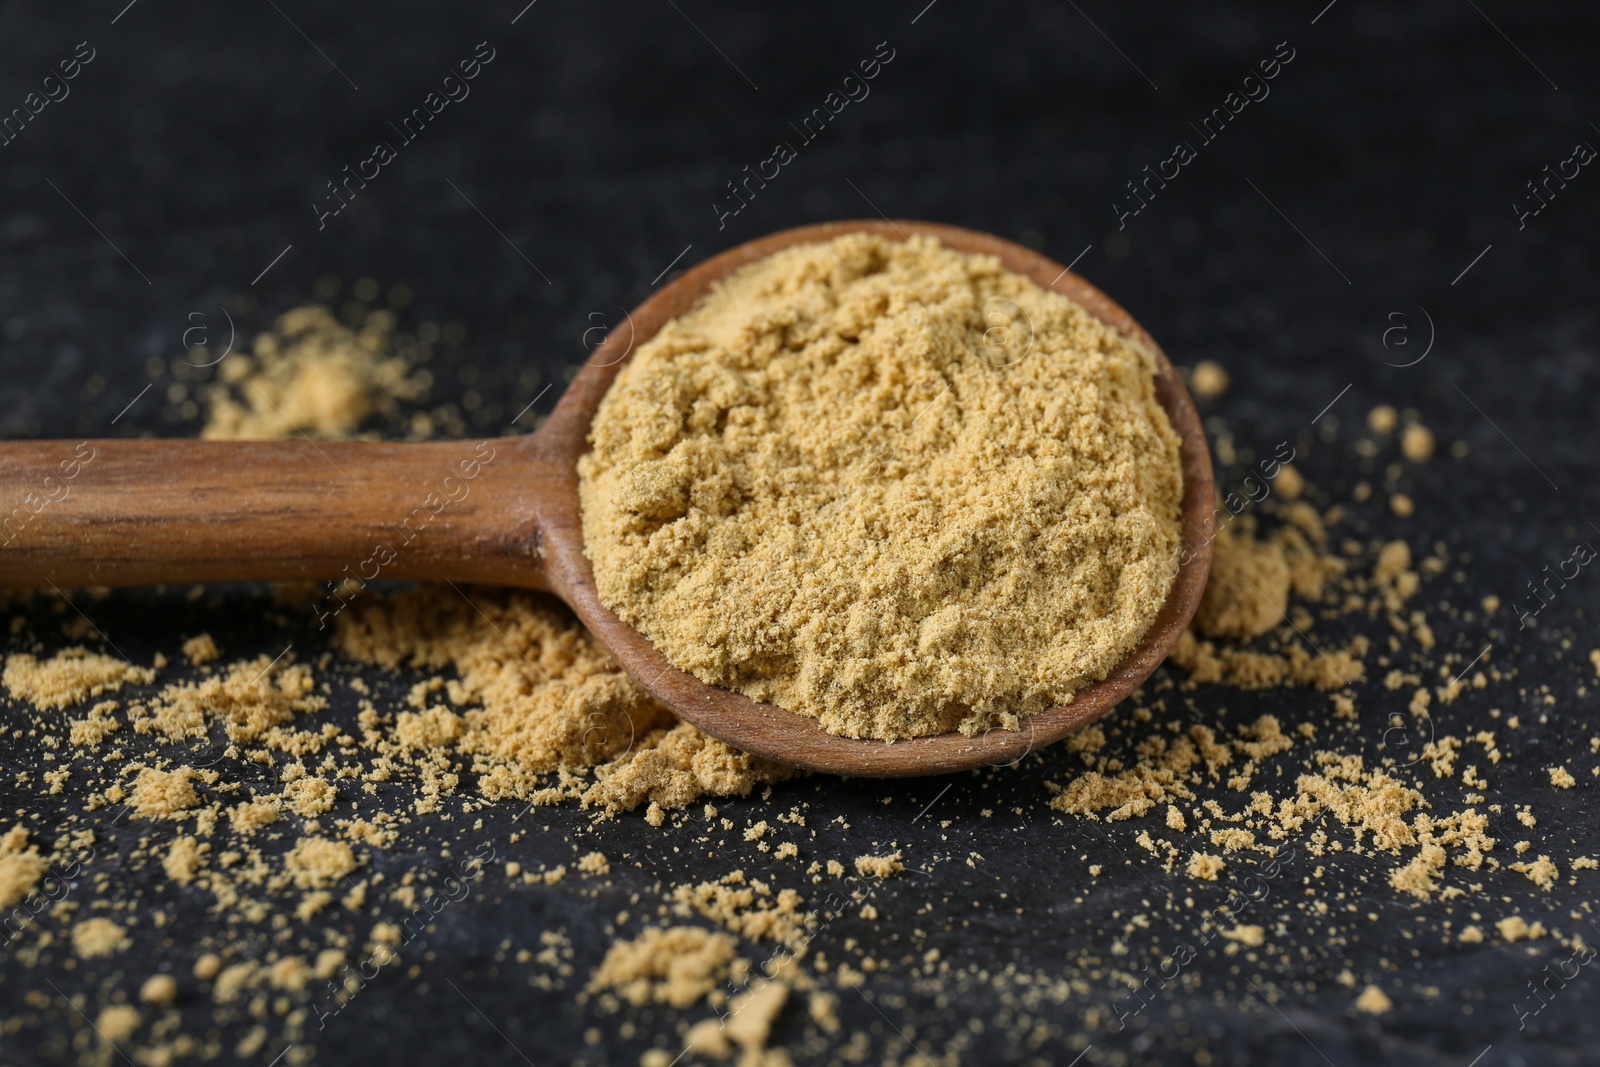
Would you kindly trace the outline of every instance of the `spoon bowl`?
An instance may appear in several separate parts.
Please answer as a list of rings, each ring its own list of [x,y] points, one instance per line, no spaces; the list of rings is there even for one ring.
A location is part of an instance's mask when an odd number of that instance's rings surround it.
[[[173,441],[125,440],[7,442],[0,445],[0,501],[20,501],[10,515],[0,514],[0,585],[38,587],[261,580],[328,580],[330,589],[314,608],[319,628],[330,626],[345,604],[335,582],[404,579],[509,585],[548,591],[563,599],[630,676],[673,713],[740,750],[810,770],[857,776],[916,776],[1013,763],[1102,716],[1140,684],[1165,658],[1197,608],[1209,572],[1214,508],[1211,462],[1192,399],[1167,358],[1129,314],[1082,278],[1025,247],[982,233],[939,224],[882,220],[827,223],[783,231],[734,247],[685,272],[645,301],[591,354],[544,425],[533,434],[474,442]],[[1140,642],[1106,678],[1078,690],[1072,701],[1024,718],[1022,728],[886,742],[827,734],[814,719],[708,684],[676,668],[639,633],[601,604],[584,548],[576,469],[599,403],[632,352],[734,270],[796,244],[819,242],[863,231],[894,241],[925,234],[960,252],[995,255],[1005,268],[1062,294],[1119,331],[1138,338],[1158,354],[1155,394],[1179,437],[1184,484],[1180,562],[1167,599]]]

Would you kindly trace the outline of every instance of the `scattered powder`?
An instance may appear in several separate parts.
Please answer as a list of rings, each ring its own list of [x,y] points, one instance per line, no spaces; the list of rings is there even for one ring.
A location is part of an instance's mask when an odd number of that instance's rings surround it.
[[[1401,450],[1405,458],[1414,462],[1424,462],[1431,458],[1435,450],[1435,439],[1433,433],[1421,424],[1413,423],[1405,428],[1401,438]]]
[[[1290,588],[1289,566],[1283,550],[1278,544],[1234,533],[1232,527],[1224,527],[1213,543],[1213,564],[1203,598],[1195,617],[1195,626],[1207,636],[1249,639],[1268,633],[1282,622],[1286,614]]]
[[[168,1006],[176,1000],[178,991],[175,979],[169,975],[154,975],[147,979],[140,988],[139,998],[142,1002],[157,1006]]]
[[[141,1020],[140,1012],[131,1005],[112,1005],[104,1008],[98,1013],[95,1022],[95,1030],[103,1040],[113,1045],[127,1041],[138,1030]]]
[[[1519,914],[1495,922],[1495,927],[1504,941],[1514,943],[1521,940],[1534,940],[1543,937],[1546,931],[1543,925],[1537,921],[1531,924],[1527,923]]]
[[[1559,880],[1560,871],[1556,864],[1547,855],[1541,855],[1535,860],[1510,864],[1510,869],[1521,873],[1542,889],[1547,890]]]
[[[0,837],[0,910],[9,909],[29,895],[46,869],[46,862],[36,849],[27,845],[27,833],[20,824]]]
[[[1227,939],[1251,947],[1258,947],[1265,943],[1265,932],[1262,926],[1240,924],[1222,931],[1222,936]]]
[[[260,740],[274,728],[289,724],[296,716],[325,709],[328,701],[315,693],[310,667],[294,663],[290,654],[275,663],[269,656],[234,662],[225,671],[199,681],[168,685],[149,701],[131,705],[127,714],[139,733],[154,733],[169,740],[206,737],[210,723],[221,722],[230,741],[243,744]]]
[[[169,879],[180,885],[186,885],[192,883],[203,866],[206,853],[210,852],[210,846],[199,842],[195,837],[187,836],[175,839],[170,846],[163,860],[163,867]]]
[[[1154,395],[1155,357],[1063,297],[1002,269],[993,258],[962,255],[923,237],[901,244],[864,234],[783,251],[737,272],[636,351],[601,403],[580,472],[585,540],[602,600],[680,667],[707,681],[817,718],[833,734],[892,739],[1016,724],[1105,676],[1141,638],[1167,596],[1180,539],[1178,441]],[[1014,318],[1001,339],[993,322],[1003,306]]]
[[[148,768],[140,769],[128,801],[129,806],[136,815],[148,818],[161,818],[181,816],[184,812],[199,805],[200,798],[192,783],[200,774],[191,767],[181,767],[170,771]]]
[[[1225,861],[1219,856],[1195,852],[1191,857],[1186,870],[1187,875],[1193,879],[1209,881],[1215,881],[1226,865]]]
[[[184,641],[181,647],[183,654],[192,665],[196,666],[215,661],[220,658],[220,652],[214,640],[209,633],[202,633]]]
[[[610,864],[606,856],[596,850],[583,856],[576,865],[578,870],[584,873],[596,875],[603,875],[610,872]]]
[[[1397,410],[1390,405],[1380,404],[1370,410],[1367,419],[1368,426],[1374,433],[1387,434],[1394,432],[1398,425],[1399,419]]]
[[[324,438],[348,437],[376,413],[394,414],[402,401],[421,396],[429,380],[424,373],[413,374],[408,360],[392,353],[394,316],[385,310],[374,313],[360,331],[339,323],[326,308],[309,305],[289,311],[278,318],[275,329],[256,336],[252,355],[238,354],[219,363],[220,382],[205,394],[208,417],[200,435],[211,439],[280,439],[307,435]]]
[[[635,940],[614,942],[588,984],[590,993],[612,988],[632,1004],[664,1003],[683,1009],[700,1001],[727,977],[735,957],[736,944],[732,936],[692,926],[647,929]]]
[[[127,945],[127,939],[123,928],[111,920],[101,917],[95,917],[83,921],[74,926],[71,933],[72,944],[77,955],[86,959],[107,956]]]
[[[1368,984],[1352,1005],[1356,1011],[1372,1014],[1386,1014],[1393,1010],[1394,1005],[1390,997],[1383,992],[1378,986]]]
[[[560,603],[536,594],[504,592],[476,593],[469,604],[452,589],[425,588],[354,606],[339,615],[335,644],[358,662],[456,672],[445,690],[462,714],[433,715],[429,729],[418,719],[402,720],[399,731],[405,745],[424,758],[453,750],[470,757],[478,788],[487,799],[551,804],[573,799],[614,812],[652,803],[667,810],[685,807],[707,796],[746,795],[755,785],[785,778],[791,771],[735,750],[680,721],[637,687]]]
[[[905,868],[899,851],[884,856],[862,855],[855,858],[854,865],[858,874],[880,878],[890,878],[904,871]]]
[[[299,839],[284,859],[284,867],[297,887],[317,889],[334,885],[357,868],[358,861],[350,845],[322,837],[304,837]]]
[[[1214,361],[1207,360],[1201,362],[1194,367],[1190,377],[1190,386],[1196,396],[1201,399],[1214,399],[1223,395],[1229,387],[1230,378],[1226,370]]]
[[[1556,787],[1563,789],[1570,789],[1575,786],[1576,781],[1572,774],[1563,767],[1549,767],[1548,772],[1551,784]]]
[[[64,708],[90,697],[118,690],[125,684],[148,684],[154,680],[154,670],[137,667],[119,658],[90,652],[79,645],[58,652],[44,661],[30,654],[20,653],[7,655],[2,680],[12,700],[26,701],[42,709]]]

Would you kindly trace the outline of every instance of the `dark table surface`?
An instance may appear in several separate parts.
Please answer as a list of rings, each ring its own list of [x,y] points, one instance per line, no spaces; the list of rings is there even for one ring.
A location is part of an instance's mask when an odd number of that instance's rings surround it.
[[[0,437],[193,435],[200,421],[167,393],[190,326],[251,328],[360,276],[411,287],[410,321],[460,322],[464,339],[435,358],[434,405],[482,396],[469,432],[490,433],[584,358],[587,342],[674,270],[755,235],[807,222],[878,215],[948,221],[1024,242],[1075,268],[1130,309],[1180,365],[1216,359],[1234,376],[1228,396],[1207,407],[1244,447],[1301,439],[1328,404],[1342,443],[1308,448],[1302,470],[1339,500],[1363,471],[1345,445],[1374,403],[1415,409],[1443,442],[1467,441],[1470,454],[1413,478],[1414,518],[1356,509],[1370,531],[1467,558],[1451,597],[1512,596],[1600,520],[1590,476],[1597,397],[1594,235],[1600,231],[1600,179],[1584,168],[1530,217],[1527,184],[1600,137],[1593,6],[1473,0],[1136,5],[911,1],[886,5],[523,2],[320,6],[292,0],[213,6],[114,0],[97,6],[0,3],[0,113],[19,105],[62,60],[93,53],[69,88],[0,149]],[[1364,915],[1337,945],[1301,927],[1287,894],[1267,898],[1255,923],[1287,925],[1270,951],[1249,959],[1207,952],[1177,988],[1122,1029],[1091,1023],[1122,990],[1092,987],[1036,1008],[1037,1048],[997,983],[976,978],[935,989],[890,966],[841,1001],[839,1035],[808,1039],[802,1011],[785,1013],[774,1036],[801,1063],[835,1062],[853,1034],[865,1034],[871,1062],[941,1054],[973,1019],[968,1062],[1158,1062],[1500,1065],[1594,1062],[1600,992],[1587,970],[1524,1030],[1507,1002],[1561,949],[1403,937],[1444,912],[1393,893],[1370,858],[1334,871],[1313,890]],[[837,856],[893,841],[912,859],[982,852],[984,864],[941,863],[877,889],[883,920],[844,915],[818,935],[818,947],[841,959],[851,938],[891,962],[937,950],[960,967],[1074,976],[1081,960],[1124,948],[1154,960],[1171,931],[1124,929],[1128,914],[1207,892],[1131,844],[1142,823],[1089,824],[1050,812],[1044,781],[1063,781],[1077,764],[1057,749],[1005,771],[899,784],[805,778],[777,788],[783,807],[802,802]],[[308,1040],[318,1062],[632,1063],[682,1016],[660,1008],[632,1035],[573,993],[605,949],[608,917],[664,884],[726,871],[692,825],[652,829],[635,814],[600,826],[576,807],[540,810],[538,830],[510,846],[512,807],[481,813],[503,856],[533,867],[599,846],[615,859],[609,884],[527,888],[496,880],[440,915],[412,969],[394,969]],[[1492,801],[1540,804],[1536,849],[1597,853],[1592,778],[1554,796],[1539,768],[1586,745],[1594,694],[1578,695],[1600,590],[1592,576],[1565,591],[1532,639],[1503,635],[1494,657],[1524,685],[1452,708],[1454,729],[1471,730],[1493,704],[1524,714],[1517,772],[1497,776]],[[125,591],[97,604],[94,621],[136,661],[206,628],[235,656],[277,651],[285,633],[244,589],[205,600]],[[0,999],[10,1017],[31,991],[89,994],[192,959],[186,932],[207,923],[202,900],[105,967],[0,960]],[[321,220],[314,205],[462,60],[491,49],[493,60],[342,212]],[[854,100],[735,216],[725,192],[874,53],[893,57]],[[74,1013],[57,998],[0,1036],[6,1063],[73,1060]],[[1200,707],[1236,722],[1270,710],[1290,725],[1326,719],[1325,695],[1201,690]],[[565,991],[541,992],[496,952],[566,929],[576,974]],[[1567,879],[1543,895],[1507,871],[1483,879],[1516,910],[1560,925],[1590,894]],[[1213,140],[1195,127],[1274,54],[1289,61]],[[1171,157],[1178,141],[1196,153],[1136,214],[1126,184]],[[1352,1014],[1342,969],[1387,989],[1396,1009],[1380,1017]],[[1377,759],[1391,695],[1361,686],[1366,757]],[[40,797],[3,779],[5,811],[75,810],[82,798]],[[414,865],[462,842],[412,830],[393,863]],[[1443,625],[1440,641],[1469,649],[1485,631]],[[720,805],[741,821],[767,809],[755,798]],[[371,672],[387,694],[404,694],[407,678]],[[247,1026],[215,1031],[224,1059]],[[1083,855],[1105,870],[1086,893]],[[1557,703],[1539,720],[1540,683]],[[215,1026],[197,1003],[190,1030]]]

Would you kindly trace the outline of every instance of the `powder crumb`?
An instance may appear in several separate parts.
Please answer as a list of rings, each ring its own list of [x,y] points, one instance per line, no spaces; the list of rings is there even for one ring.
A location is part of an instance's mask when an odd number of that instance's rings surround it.
[[[1386,1014],[1393,1010],[1394,1005],[1390,997],[1375,985],[1368,984],[1354,1002],[1353,1006],[1356,1011],[1371,1014]]]
[[[184,641],[181,647],[183,655],[188,659],[191,665],[198,666],[218,660],[220,656],[219,650],[212,636],[208,633],[202,633]]]
[[[79,957],[87,959],[107,956],[127,945],[125,930],[113,921],[102,917],[95,917],[80,922],[72,928],[71,938],[74,950]]]
[[[1435,450],[1435,438],[1431,431],[1419,423],[1413,423],[1405,428],[1401,438],[1401,450],[1406,459],[1419,463],[1424,462],[1431,458]]]
[[[46,870],[46,862],[36,848],[27,846],[27,831],[19,824],[0,838],[0,909],[9,909],[27,897]]]
[[[1390,496],[1389,501],[1390,510],[1396,517],[1407,518],[1415,514],[1415,504],[1411,497],[1405,494],[1397,493]]]
[[[1370,410],[1367,417],[1367,425],[1374,433],[1383,434],[1392,433],[1398,426],[1398,413],[1393,406],[1381,403]]]
[[[1209,400],[1222,396],[1228,390],[1230,378],[1226,370],[1215,361],[1205,360],[1195,366],[1190,377],[1190,386],[1198,398]]]
[[[730,1005],[725,1027],[727,1037],[745,1052],[741,1062],[747,1064],[758,1064],[764,1061],[762,1053],[769,1038],[772,1025],[786,1003],[789,989],[784,982],[763,980],[754,983],[748,991],[737,996]]]
[[[1216,881],[1219,875],[1226,866],[1226,862],[1219,856],[1197,852],[1193,853],[1187,866],[1187,876],[1193,879],[1209,881]]]
[[[158,974],[150,977],[141,985],[139,999],[144,1003],[160,1007],[168,1006],[174,1003],[177,997],[177,983],[171,975]]]
[[[735,941],[729,935],[692,926],[646,929],[637,939],[614,942],[587,985],[590,993],[612,988],[631,1004],[665,1003],[680,1009],[692,1006],[717,987],[728,974],[735,955]]]
[[[310,836],[299,839],[284,859],[284,869],[290,876],[295,886],[304,889],[326,888],[336,884],[356,869],[358,861],[350,845],[323,837]]]
[[[1277,494],[1280,498],[1286,501],[1296,501],[1305,493],[1306,481],[1304,477],[1295,467],[1285,464],[1279,470],[1275,483]]]
[[[169,879],[180,885],[187,885],[194,881],[204,864],[206,854],[210,851],[210,845],[200,843],[194,836],[186,836],[175,839],[169,847],[163,861],[163,867]]]
[[[384,310],[371,315],[359,331],[338,322],[326,307],[304,305],[280,315],[273,329],[257,334],[250,354],[238,353],[222,364],[222,381],[201,393],[209,415],[200,435],[206,438],[238,440],[281,439],[306,435],[319,438],[347,437],[374,415],[395,415],[400,400],[421,397],[429,379],[422,373],[414,374],[407,360],[394,352],[394,315]]]
[[[1510,869],[1521,873],[1541,889],[1548,890],[1559,880],[1560,873],[1559,868],[1548,855],[1539,855],[1536,860],[1529,862],[1525,861],[1511,864]]]
[[[7,656],[0,680],[13,700],[26,701],[44,710],[65,708],[87,698],[118,690],[125,684],[148,684],[154,680],[155,672],[148,668],[137,667],[119,658],[90,652],[80,645],[62,650],[44,661],[30,654],[20,653]]]
[[[450,686],[460,703],[474,705],[443,734],[431,729],[411,737],[421,756],[450,750],[470,760],[483,798],[547,805],[574,800],[615,813],[654,803],[664,810],[680,809],[710,796],[747,795],[756,785],[783,779],[793,771],[735,750],[674,717],[631,681],[563,604],[537,594],[498,592],[477,595],[469,605],[451,590],[425,587],[350,607],[337,616],[336,646],[355,661],[393,669],[404,664],[457,672]]]
[[[1169,829],[1180,832],[1186,830],[1186,823],[1183,813],[1174,805],[1169,805],[1167,809],[1166,818],[1166,825]]]
[[[1563,767],[1556,766],[1548,769],[1551,784],[1557,788],[1570,789],[1575,786],[1576,780],[1572,774]]]
[[[1285,619],[1290,588],[1290,571],[1284,552],[1279,545],[1234,532],[1232,527],[1224,527],[1214,539],[1212,569],[1195,620],[1196,627],[1206,636],[1248,639],[1268,633]]]
[[[203,775],[193,768],[184,766],[166,772],[155,768],[144,768],[138,774],[128,801],[129,806],[136,815],[148,818],[174,818],[199,805],[200,799],[192,783]]]
[[[1447,856],[1444,848],[1432,843],[1423,846],[1417,855],[1406,864],[1392,872],[1389,879],[1391,886],[1399,891],[1408,893],[1420,899],[1429,899],[1438,890],[1438,879],[1444,868]]]
[[[1259,947],[1265,942],[1265,932],[1262,926],[1238,924],[1229,929],[1222,931],[1222,936],[1227,939],[1251,947]]]
[[[707,681],[818,719],[832,734],[885,739],[1010,727],[1106,676],[1140,640],[1168,595],[1181,538],[1179,442],[1155,396],[1156,356],[1073,303],[985,257],[960,254],[922,236],[901,242],[857,234],[788,249],[740,269],[635,351],[601,401],[579,469],[584,539],[601,600],[677,666]],[[997,333],[994,320],[1003,305],[1027,321]]]
[[[897,851],[885,856],[863,855],[856,857],[854,864],[856,870],[859,874],[884,879],[897,875],[905,869],[902,859],[901,853]]]
[[[1530,925],[1520,916],[1514,915],[1496,922],[1495,926],[1502,939],[1509,943],[1514,943],[1521,940],[1533,940],[1543,937],[1546,931],[1543,925],[1536,921]]]
[[[609,873],[611,868],[607,857],[601,852],[596,851],[585,854],[577,861],[576,866],[580,872],[593,875],[605,875]]]
[[[1483,932],[1481,928],[1474,923],[1463,928],[1458,936],[1458,940],[1464,943],[1481,943],[1484,938]]]
[[[222,963],[220,956],[214,953],[205,953],[196,959],[192,969],[193,976],[202,981],[210,981],[216,978],[221,969]]]
[[[106,1042],[114,1046],[130,1039],[138,1029],[141,1021],[141,1014],[133,1005],[109,1005],[99,1012],[94,1025],[98,1035]]]

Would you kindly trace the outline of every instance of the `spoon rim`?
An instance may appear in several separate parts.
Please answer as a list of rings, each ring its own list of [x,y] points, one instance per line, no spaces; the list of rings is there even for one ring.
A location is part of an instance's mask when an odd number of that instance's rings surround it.
[[[1210,454],[1193,400],[1165,352],[1128,312],[1081,276],[1029,248],[985,233],[940,223],[887,219],[838,221],[787,229],[738,245],[693,266],[640,304],[589,357],[536,437],[541,451],[570,471],[552,512],[540,516],[538,542],[551,585],[639,685],[680,718],[741,751],[807,770],[852,776],[905,777],[1015,764],[1037,748],[1059,741],[1109,712],[1144,681],[1167,656],[1198,608],[1211,563],[1215,500]],[[1179,439],[1183,484],[1178,569],[1163,605],[1138,643],[1104,678],[1076,690],[1071,701],[1025,717],[1016,731],[997,727],[970,736],[956,732],[889,741],[830,734],[815,719],[708,683],[672,665],[639,630],[623,621],[600,601],[590,561],[584,551],[576,463],[589,449],[589,429],[602,397],[636,350],[667,322],[689,311],[716,283],[739,268],[790,247],[862,231],[902,242],[914,234],[931,236],[958,252],[996,256],[1004,267],[1068,298],[1104,322],[1147,345],[1156,357],[1155,393]]]

